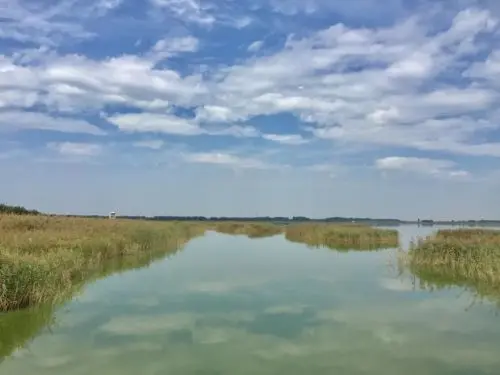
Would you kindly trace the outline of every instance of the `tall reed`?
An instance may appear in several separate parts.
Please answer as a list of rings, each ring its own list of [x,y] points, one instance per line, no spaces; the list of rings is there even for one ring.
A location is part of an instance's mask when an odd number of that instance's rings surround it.
[[[285,235],[288,240],[294,242],[303,243],[315,247],[323,246],[338,250],[365,250],[397,247],[399,239],[397,230],[376,228],[364,225],[346,224],[298,224],[287,226]]]
[[[40,304],[51,300],[57,301],[73,291],[76,285],[91,277],[103,267],[114,262],[125,262],[138,254],[145,258],[152,258],[158,253],[168,253],[176,250],[192,238],[204,233],[205,228],[187,223],[163,223],[122,220],[90,219],[35,216],[2,215],[0,221],[0,311],[12,310]]]
[[[488,229],[460,229],[456,230],[440,230],[432,236],[412,242],[407,253],[402,253],[402,261],[414,275],[418,276],[421,282],[421,288],[443,288],[453,286],[459,286],[464,287],[483,297],[490,297],[500,302],[500,231]]]

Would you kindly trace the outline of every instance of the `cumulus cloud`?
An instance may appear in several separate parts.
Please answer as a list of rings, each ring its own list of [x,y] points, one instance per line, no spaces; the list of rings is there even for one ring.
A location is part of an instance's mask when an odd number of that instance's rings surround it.
[[[191,36],[184,36],[186,37],[170,38],[165,38],[160,40],[156,42],[152,49],[150,53],[150,58],[156,61],[183,53],[196,52],[199,47],[199,40]]]
[[[262,138],[275,142],[290,145],[299,145],[304,144],[309,142],[308,140],[303,138],[301,135],[295,134],[264,134]]]
[[[441,150],[455,153],[497,155],[497,151],[468,142],[478,132],[497,128],[490,116],[491,109],[498,98],[498,92],[477,84],[454,84],[450,82],[433,87],[432,82],[443,75],[447,69],[460,76],[459,63],[484,49],[484,43],[476,43],[477,38],[486,34],[493,34],[497,27],[497,20],[486,10],[469,9],[458,13],[452,22],[451,27],[436,34],[420,19],[414,18],[384,29],[355,29],[339,24],[300,39],[289,38],[284,49],[276,53],[225,69],[223,77],[215,88],[210,102],[197,112],[204,121],[239,121],[255,116],[290,112],[311,125],[312,134],[320,138],[372,144],[403,146],[426,150]],[[351,70],[349,66],[359,66],[361,69]]]
[[[91,156],[95,156],[100,154],[102,150],[101,146],[97,144],[86,143],[66,142],[59,143],[49,143],[48,148],[56,151],[62,155],[69,156],[82,156],[86,157]]]
[[[31,112],[7,111],[5,112],[0,112],[0,132],[27,130],[31,129],[40,130],[46,130],[70,133],[83,133],[97,135],[104,135],[105,133],[99,128],[84,120],[75,119],[71,118],[55,117],[43,113]]]
[[[438,27],[429,22],[425,11],[401,19],[395,24],[378,27],[352,27],[342,23],[296,35],[290,34],[281,48],[262,56],[221,64],[213,63],[202,73],[169,63],[172,56],[189,58],[189,53],[204,51],[204,42],[188,32],[179,37],[157,37],[150,49],[140,54],[123,53],[112,57],[93,58],[80,53],[67,54],[49,49],[64,35],[76,38],[93,36],[77,20],[98,18],[123,6],[120,0],[64,1],[45,10],[31,2],[17,0],[5,7],[5,21],[0,28],[0,35],[10,35],[17,40],[34,40],[44,46],[30,52],[0,55],[0,109],[5,111],[0,119],[3,129],[33,128],[103,134],[100,129],[83,120],[81,114],[107,113],[102,117],[121,131],[131,133],[145,132],[184,135],[228,135],[241,138],[261,138],[278,144],[295,145],[305,144],[310,140],[293,129],[276,134],[244,122],[262,116],[288,113],[300,120],[299,125],[313,137],[343,145],[409,148],[475,156],[500,156],[500,143],[488,135],[500,131],[499,116],[495,106],[499,99],[500,55],[494,49],[498,32],[498,21],[495,13],[486,8],[472,7],[457,12]],[[195,0],[149,0],[157,14],[168,14],[189,24],[210,25],[223,16],[216,16],[218,10],[228,10],[222,6]],[[272,6],[287,14],[310,13],[340,7],[321,0],[303,2],[273,1]],[[464,174],[458,167],[438,165],[433,161],[433,167],[443,173]],[[405,166],[418,169],[424,159],[405,158]],[[250,52],[259,51],[263,41],[244,44]],[[233,20],[241,20],[240,27],[251,21],[251,16],[238,14]],[[193,113],[192,117],[175,115],[182,108]],[[370,8],[374,2],[358,0],[357,4]],[[133,113],[120,113],[123,107],[138,110]],[[44,113],[32,112],[43,107]],[[157,64],[166,57],[166,64]],[[214,56],[204,55],[209,60]]]
[[[215,22],[215,17],[211,13],[211,6],[205,5],[196,0],[150,0],[153,5],[160,9],[163,9],[170,12],[178,18],[188,22],[209,26]]]
[[[96,61],[80,55],[69,55],[54,58],[35,66],[24,66],[16,64],[12,58],[4,56],[0,59],[0,88],[6,88],[0,92],[0,100],[4,101],[9,92],[21,91],[27,95],[31,95],[33,99],[26,103],[27,107],[37,104],[46,106],[54,110],[72,112],[77,112],[91,109],[98,111],[108,104],[117,105],[125,105],[150,110],[167,109],[171,103],[184,105],[196,103],[196,97],[204,93],[199,76],[182,76],[177,72],[167,69],[155,69],[153,60],[130,55],[125,55],[100,61]]]
[[[217,128],[211,128],[210,130],[206,130],[206,134],[219,135],[224,135],[233,136],[239,138],[247,138],[258,137],[262,134],[254,127],[250,126],[230,125],[231,126],[225,126]]]
[[[157,150],[162,148],[164,144],[165,143],[161,140],[141,140],[143,141],[138,141],[133,143],[133,144],[135,147],[144,148],[148,148],[153,150]]]
[[[184,160],[191,163],[211,164],[243,169],[268,169],[273,167],[273,166],[260,160],[253,158],[248,158],[221,152],[208,152],[204,153],[193,153],[184,155]]]
[[[255,41],[248,46],[247,50],[250,52],[255,52],[259,51],[262,47],[264,43],[262,42],[264,41]]]
[[[66,0],[48,3],[44,1],[36,2],[28,0],[0,0],[0,12],[2,19],[0,26],[0,38],[9,39],[19,42],[26,42],[44,45],[56,46],[67,40],[75,40],[92,38],[96,35],[89,31],[82,25],[82,21],[90,18],[101,17],[122,5],[122,0]]]
[[[377,169],[387,171],[402,171],[406,172],[424,174],[439,177],[467,177],[470,175],[467,171],[456,169],[456,166],[454,162],[446,160],[411,157],[392,156],[376,160],[375,165]]]
[[[137,113],[132,114],[121,114],[108,117],[107,120],[111,123],[115,125],[121,130],[125,132],[153,132],[183,135],[198,135],[203,133],[203,131],[198,125],[193,123],[186,119],[167,114]]]

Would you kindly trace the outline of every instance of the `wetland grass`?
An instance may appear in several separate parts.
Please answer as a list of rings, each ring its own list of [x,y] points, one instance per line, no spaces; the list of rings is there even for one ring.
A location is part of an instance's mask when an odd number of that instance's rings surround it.
[[[214,230],[220,233],[245,235],[251,238],[259,238],[282,234],[289,240],[313,246],[326,246],[337,249],[369,249],[397,246],[397,231],[376,229],[367,226],[331,224],[327,223],[282,225],[272,223],[238,222],[163,222],[134,220],[63,217],[39,215],[0,215],[0,311],[15,310],[63,300],[80,288],[84,283],[100,275],[140,264],[146,264],[157,258],[174,253],[192,238],[203,235],[207,230]]]
[[[411,244],[408,252],[403,252],[401,257],[402,265],[406,266],[412,273],[420,279],[420,286],[424,289],[440,289],[453,286],[460,286],[473,291],[477,296],[484,297],[500,302],[500,231],[488,229],[459,229],[457,230],[439,230],[435,235],[416,241]]]
[[[240,222],[215,222],[212,227],[216,232],[225,234],[238,235],[245,235],[250,238],[261,238],[268,237],[280,234],[284,232],[284,226],[275,224],[270,222],[268,223]]]
[[[192,238],[203,234],[206,228],[188,223],[161,223],[126,220],[116,220],[33,216],[1,215],[0,220],[0,306],[0,311],[13,310],[41,304],[51,301],[55,302],[72,293],[77,286],[101,272],[103,268],[116,268],[127,262],[136,263],[137,259],[150,260],[178,249]]]
[[[323,246],[340,251],[351,250],[373,250],[385,248],[393,248],[398,246],[398,231],[390,229],[381,229],[363,225],[349,224],[297,224],[295,225],[289,225],[286,229],[285,235],[286,239],[292,242],[302,243],[314,247],[319,247]]]
[[[165,247],[153,252],[139,252],[123,257],[116,258],[112,260],[101,262],[97,268],[93,269],[90,278],[83,280],[79,283],[73,285],[71,292],[64,294],[60,289],[58,292],[59,299],[44,302],[42,305],[38,305],[16,311],[5,313],[0,312],[0,364],[2,359],[11,355],[17,350],[25,347],[27,343],[39,334],[39,332],[45,329],[50,329],[57,324],[55,313],[58,307],[68,299],[72,298],[76,292],[81,290],[85,283],[103,278],[113,274],[146,267],[154,260],[173,255],[182,249],[179,244],[172,240]]]

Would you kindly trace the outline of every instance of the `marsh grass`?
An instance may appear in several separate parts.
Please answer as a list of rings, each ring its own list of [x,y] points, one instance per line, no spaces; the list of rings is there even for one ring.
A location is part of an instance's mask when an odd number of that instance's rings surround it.
[[[314,246],[326,246],[337,249],[369,249],[397,246],[397,231],[376,229],[366,226],[330,224],[301,224],[285,226],[272,223],[238,222],[163,222],[135,220],[57,217],[41,215],[36,216],[0,215],[0,311],[14,310],[63,300],[77,291],[82,284],[100,274],[148,262],[177,251],[192,238],[203,235],[207,230],[214,230],[221,233],[246,235],[250,238],[261,238],[283,233],[288,240]]]
[[[52,325],[54,321],[54,312],[57,306],[50,304],[38,308],[35,310],[31,309],[27,309],[10,313],[0,313],[0,362],[5,358],[11,355],[17,350],[22,348],[43,329]]]
[[[285,235],[286,239],[292,242],[302,243],[312,247],[326,247],[340,251],[357,250],[375,250],[385,248],[394,248],[398,246],[399,240],[397,230],[387,229],[381,229],[363,225],[349,224],[297,224],[295,225],[289,225],[286,229]]]
[[[7,313],[0,313],[0,361],[9,356],[18,349],[24,348],[30,340],[38,335],[41,330],[45,329],[49,329],[58,323],[54,314],[60,304],[72,297],[81,290],[85,283],[106,277],[112,274],[124,272],[132,269],[136,269],[146,267],[154,261],[165,257],[174,255],[181,250],[179,243],[169,242],[166,248],[153,252],[138,252],[134,254],[100,263],[98,267],[93,269],[91,277],[73,285],[71,293],[64,294],[58,290],[59,299],[57,304],[54,300],[33,307]]]
[[[219,233],[234,235],[244,235],[250,238],[261,238],[268,237],[280,234],[284,232],[285,226],[279,225],[272,223],[264,223],[242,222],[214,222],[211,227],[214,230]]]
[[[411,243],[408,252],[401,252],[400,259],[402,265],[407,267],[412,273],[420,279],[420,284],[423,289],[440,289],[453,286],[460,286],[472,291],[479,296],[491,298],[498,302],[500,298],[500,231],[485,229],[459,229],[457,230],[440,230],[434,235]]]
[[[0,311],[12,310],[41,304],[50,301],[56,302],[64,298],[83,282],[98,273],[104,268],[112,268],[125,262],[135,263],[139,259],[146,260],[175,251],[192,238],[203,234],[205,230],[202,226],[185,223],[162,223],[125,220],[117,220],[7,215],[2,215],[0,221]]]

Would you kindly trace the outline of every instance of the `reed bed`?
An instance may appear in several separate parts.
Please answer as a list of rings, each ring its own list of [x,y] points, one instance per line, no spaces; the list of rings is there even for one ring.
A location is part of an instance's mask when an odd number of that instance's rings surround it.
[[[373,250],[385,248],[394,248],[398,246],[399,240],[397,230],[387,229],[381,229],[363,225],[349,224],[297,224],[288,226],[285,232],[285,236],[289,241],[306,244],[313,247],[326,247],[340,251],[347,250]]]
[[[365,249],[397,246],[397,231],[377,229],[365,226],[330,224],[301,224],[285,226],[271,223],[237,222],[163,222],[135,220],[57,217],[41,215],[0,215],[0,311],[14,310],[63,300],[80,288],[83,283],[105,273],[144,263],[177,251],[192,238],[203,235],[207,229],[232,235],[241,234],[255,239],[284,233],[288,240],[310,245],[327,246],[338,249]]]
[[[280,234],[284,232],[284,226],[275,224],[270,222],[268,223],[239,222],[216,222],[212,224],[212,229],[219,233],[234,235],[245,235],[250,238],[261,238],[268,237]]]
[[[415,275],[420,279],[421,287],[425,289],[434,288],[438,289],[453,286],[462,286],[483,297],[491,297],[500,302],[500,231],[488,229],[459,229],[457,230],[439,230],[435,235],[416,241],[411,244],[408,252],[402,254],[402,262]]]
[[[500,282],[500,231],[485,229],[461,229],[457,230],[440,230],[434,235],[412,243],[406,257],[408,264],[431,268],[435,270],[442,270],[468,279],[492,282]]]
[[[62,299],[82,282],[92,277],[103,269],[129,262],[136,262],[137,258],[152,259],[159,254],[163,255],[178,249],[193,237],[203,234],[205,230],[202,226],[185,223],[163,223],[126,220],[116,220],[31,216],[1,215],[0,223],[0,311],[13,310]]]
[[[146,267],[154,261],[165,257],[174,255],[182,249],[174,242],[170,242],[165,246],[153,252],[139,252],[123,257],[116,258],[112,260],[100,263],[98,267],[92,270],[90,277],[77,284],[72,285],[71,289],[67,294],[60,288],[56,299],[45,301],[42,305],[30,306],[33,307],[7,313],[0,313],[0,364],[2,359],[8,357],[16,350],[25,347],[26,343],[36,336],[42,330],[57,324],[54,313],[57,309],[59,304],[63,303],[65,300],[73,297],[75,293],[80,291],[86,282],[106,277],[112,274],[128,271],[128,270]]]

